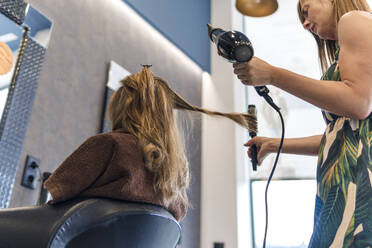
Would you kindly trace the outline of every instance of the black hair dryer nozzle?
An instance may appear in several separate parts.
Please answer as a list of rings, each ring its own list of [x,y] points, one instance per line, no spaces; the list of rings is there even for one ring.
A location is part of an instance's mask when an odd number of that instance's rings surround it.
[[[250,61],[254,53],[252,45],[250,41],[243,33],[236,31],[225,31],[219,28],[215,28],[209,24],[207,24],[208,28],[208,35],[212,42],[216,44],[217,48],[218,54],[226,59],[232,63],[244,63]]]

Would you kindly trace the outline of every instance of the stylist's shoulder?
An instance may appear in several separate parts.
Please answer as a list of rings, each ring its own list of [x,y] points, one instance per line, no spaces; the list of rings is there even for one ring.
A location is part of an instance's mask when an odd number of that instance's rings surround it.
[[[352,43],[356,43],[364,41],[372,41],[372,14],[365,11],[359,11],[355,10],[347,13],[343,15],[340,19],[338,23],[338,30],[339,40],[342,42]]]

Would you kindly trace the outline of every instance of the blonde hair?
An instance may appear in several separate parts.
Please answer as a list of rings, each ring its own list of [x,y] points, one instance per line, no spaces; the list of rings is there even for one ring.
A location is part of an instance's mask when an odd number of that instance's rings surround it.
[[[329,65],[335,61],[335,54],[338,47],[337,41],[333,40],[325,40],[312,33],[316,41],[318,48],[318,53],[320,65],[323,73],[328,69]],[[335,23],[338,23],[341,17],[348,12],[355,10],[370,11],[370,8],[366,0],[332,0],[333,4]],[[305,18],[302,13],[301,3],[298,1],[297,9],[299,18],[302,24],[305,22]]]
[[[257,125],[255,116],[249,114],[223,113],[214,111],[210,111],[190,104],[170,88],[166,82],[162,79],[153,75],[148,67],[144,67],[141,72],[128,76],[121,81],[122,85],[112,96],[109,103],[108,112],[112,125],[112,130],[124,130],[137,137],[143,150],[144,156],[145,166],[154,176],[153,184],[155,192],[160,194],[166,206],[173,200],[181,201],[185,206],[189,205],[186,191],[188,187],[190,178],[188,163],[185,153],[184,145],[181,140],[174,116],[173,109],[201,112],[210,115],[214,115],[226,117],[232,120],[251,131],[256,131]]]

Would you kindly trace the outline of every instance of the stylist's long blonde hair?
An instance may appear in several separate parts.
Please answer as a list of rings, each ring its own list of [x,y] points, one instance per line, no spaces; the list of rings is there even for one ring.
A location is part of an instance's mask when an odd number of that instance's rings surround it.
[[[318,48],[318,52],[319,60],[323,74],[328,69],[329,65],[335,61],[335,55],[337,48],[337,41],[331,40],[326,40],[319,38],[316,34],[312,34],[316,41]],[[338,23],[341,17],[348,12],[355,10],[370,11],[370,8],[366,0],[332,0],[333,4],[335,23]],[[298,1],[297,9],[299,18],[303,25],[305,18],[302,13],[300,1]]]
[[[122,85],[111,97],[108,109],[109,116],[112,122],[112,130],[124,130],[137,137],[143,149],[146,167],[154,176],[154,190],[162,196],[165,206],[168,206],[171,201],[176,200],[180,201],[186,206],[188,206],[188,200],[186,192],[189,182],[189,171],[188,164],[183,143],[181,141],[174,116],[173,109],[176,109],[201,112],[206,114],[223,116],[231,119],[242,126],[255,131],[257,129],[255,116],[231,113],[228,114],[206,110],[192,105],[187,102],[180,96],[172,90],[164,80],[153,75],[149,68],[145,66],[141,72],[128,76],[121,81]]]

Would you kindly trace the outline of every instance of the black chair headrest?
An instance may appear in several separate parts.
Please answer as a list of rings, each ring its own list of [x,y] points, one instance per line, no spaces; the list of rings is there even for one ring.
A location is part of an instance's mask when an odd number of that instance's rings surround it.
[[[174,248],[179,240],[181,232],[181,227],[171,214],[163,208],[155,205],[100,198],[90,198],[88,199],[77,199],[54,205],[47,205],[0,210],[0,248],[24,247],[31,248],[40,248],[44,247],[59,248],[66,247],[70,248],[81,247],[119,247]]]

